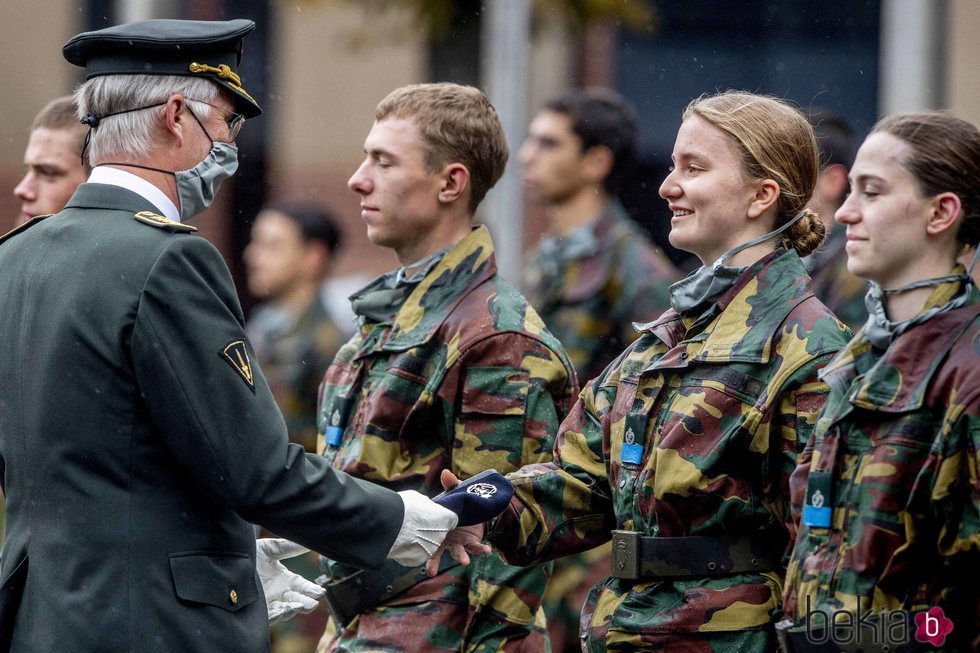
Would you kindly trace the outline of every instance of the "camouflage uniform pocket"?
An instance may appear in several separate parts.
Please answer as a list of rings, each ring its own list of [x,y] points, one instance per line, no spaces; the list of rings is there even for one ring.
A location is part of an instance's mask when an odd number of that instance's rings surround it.
[[[460,406],[455,428],[454,467],[464,472],[469,476],[488,468],[493,468],[504,473],[518,469],[524,462],[525,421],[530,380],[527,370],[500,366],[476,366],[467,368],[460,394]]]

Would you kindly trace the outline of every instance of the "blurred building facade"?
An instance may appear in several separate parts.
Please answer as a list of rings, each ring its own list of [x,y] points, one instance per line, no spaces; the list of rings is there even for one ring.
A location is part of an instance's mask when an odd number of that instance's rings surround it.
[[[346,180],[359,162],[376,103],[394,87],[415,82],[450,80],[481,85],[480,1],[450,3],[463,8],[439,35],[432,35],[405,4],[338,0],[7,0],[2,14],[0,53],[9,64],[0,70],[4,119],[0,124],[0,234],[13,225],[17,203],[11,192],[22,174],[22,158],[33,114],[51,98],[69,92],[79,80],[79,72],[60,57],[60,46],[76,32],[140,18],[165,17],[212,19],[251,17],[260,27],[246,42],[244,80],[265,107],[265,115],[247,124],[240,139],[242,165],[238,176],[219,197],[219,203],[194,223],[227,257],[233,273],[241,273],[240,257],[254,215],[265,201],[286,199],[319,202],[341,218],[349,246],[338,264],[338,274],[372,276],[396,265],[393,256],[369,244],[360,221],[357,196],[346,188]],[[582,31],[537,1],[529,39],[526,101],[528,117],[547,98],[574,84],[606,84],[618,89],[638,106],[642,122],[642,161],[625,203],[659,243],[664,243],[666,213],[657,193],[684,105],[698,94],[736,87],[788,97],[802,107],[823,106],[843,112],[863,134],[883,111],[944,107],[980,124],[980,90],[975,71],[980,65],[980,4],[973,0],[711,0],[651,0],[657,17],[651,30],[634,32],[610,20],[593,22]],[[519,227],[525,248],[531,247],[542,225],[533,213]],[[497,218],[490,228],[506,229],[509,220]]]

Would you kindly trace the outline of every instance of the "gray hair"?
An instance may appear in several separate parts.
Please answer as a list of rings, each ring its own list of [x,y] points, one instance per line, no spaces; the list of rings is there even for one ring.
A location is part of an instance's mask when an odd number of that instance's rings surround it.
[[[203,102],[211,102],[217,95],[220,88],[209,80],[184,76],[134,75],[105,75],[88,80],[77,88],[74,95],[78,118],[82,119],[91,114],[99,116],[165,102],[172,94],[181,94],[187,99],[195,99],[194,114],[204,123],[210,116],[211,107]],[[90,130],[91,137],[87,157],[94,164],[107,161],[107,157],[141,157],[152,147],[159,116],[163,106],[105,117],[95,129]]]

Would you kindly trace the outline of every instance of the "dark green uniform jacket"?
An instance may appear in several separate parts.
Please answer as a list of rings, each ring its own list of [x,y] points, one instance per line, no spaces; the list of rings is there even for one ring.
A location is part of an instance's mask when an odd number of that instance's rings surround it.
[[[400,527],[403,509],[398,496],[332,471],[326,461],[287,443],[286,428],[243,333],[243,317],[228,270],[214,246],[161,217],[155,227],[133,217],[156,209],[137,195],[115,186],[82,184],[63,212],[38,222],[0,244],[0,469],[7,501],[7,529],[0,571],[0,628],[14,651],[182,652],[261,651],[269,649],[266,607],[255,567],[254,523],[353,565],[381,565]]]

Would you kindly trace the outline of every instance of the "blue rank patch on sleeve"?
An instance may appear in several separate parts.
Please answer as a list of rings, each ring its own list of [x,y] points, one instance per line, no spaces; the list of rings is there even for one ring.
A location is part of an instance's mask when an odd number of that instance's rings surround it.
[[[433,501],[455,512],[459,516],[458,526],[467,526],[486,522],[500,514],[508,505],[514,493],[514,487],[505,476],[491,469],[479,473],[435,497]]]
[[[630,412],[625,416],[623,442],[620,454],[620,463],[625,464],[631,464],[638,465],[642,463],[646,432],[647,414]]]
[[[811,471],[808,477],[806,495],[803,510],[802,520],[805,525],[815,528],[830,528],[832,513],[832,481],[833,477],[830,472]]]

